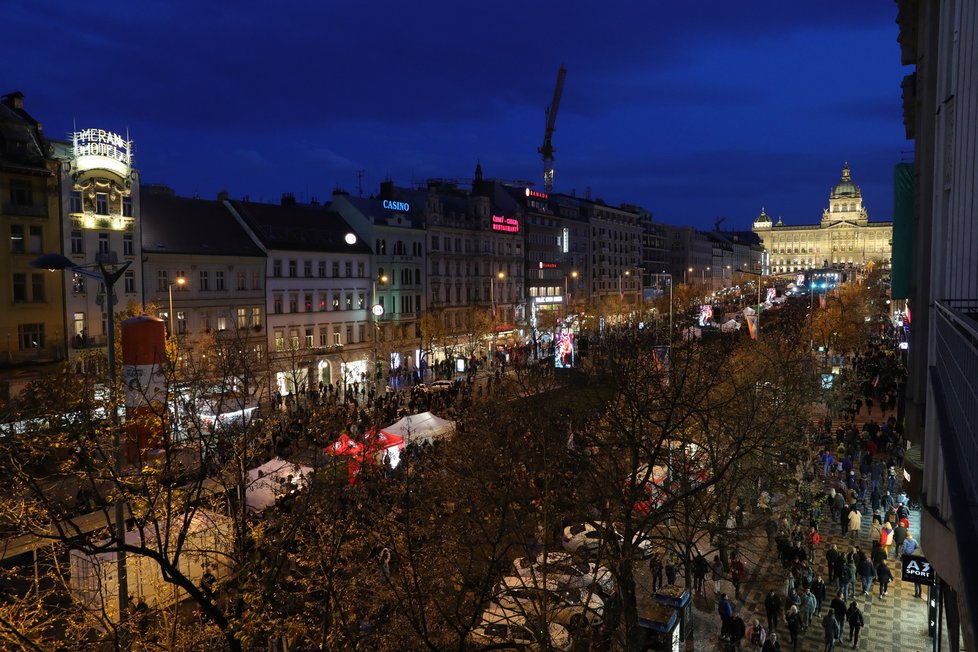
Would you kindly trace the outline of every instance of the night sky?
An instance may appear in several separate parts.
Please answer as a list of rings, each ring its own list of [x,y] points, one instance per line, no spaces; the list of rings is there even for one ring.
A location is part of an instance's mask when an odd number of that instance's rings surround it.
[[[537,152],[560,63],[568,69],[554,137],[556,191],[644,206],[660,221],[711,228],[718,215],[726,218],[723,229],[747,229],[762,206],[789,224],[816,223],[847,160],[873,220],[891,219],[893,165],[911,158],[901,120],[901,67],[893,0],[742,0],[607,2],[524,0],[518,2],[331,0],[308,2],[146,0],[109,2],[0,0],[4,25],[0,93],[23,91],[27,110],[42,123],[49,138],[63,138],[75,125],[131,133],[143,182],[168,184],[180,195],[213,198],[220,189],[255,200],[277,201],[283,192],[326,200],[334,186],[358,193],[357,170],[363,170],[363,194],[374,193],[385,177],[405,186],[432,177],[470,179],[479,160],[487,177],[532,181],[542,190],[542,164]]]

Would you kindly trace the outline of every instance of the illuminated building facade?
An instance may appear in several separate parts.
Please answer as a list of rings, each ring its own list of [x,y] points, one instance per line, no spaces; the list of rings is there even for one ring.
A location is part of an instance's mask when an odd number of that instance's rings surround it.
[[[132,142],[120,134],[101,129],[89,128],[72,133],[69,142],[54,142],[54,154],[59,162],[59,193],[61,209],[61,251],[76,265],[101,264],[110,269],[129,263],[123,277],[114,285],[116,310],[124,310],[132,304],[142,302],[141,238],[139,216],[139,177],[132,165]],[[80,356],[88,349],[105,347],[109,325],[108,302],[100,283],[66,271],[64,278],[66,332],[70,356]]]
[[[766,274],[786,274],[818,268],[861,268],[871,261],[881,261],[888,266],[891,256],[892,222],[870,222],[860,189],[852,180],[849,165],[843,167],[841,179],[830,192],[828,208],[824,209],[821,222],[815,225],[785,226],[780,217],[775,223],[763,209],[753,224],[753,230],[761,239],[768,256]]]
[[[61,251],[60,214],[57,193],[57,162],[50,158],[41,125],[24,110],[24,97],[20,92],[4,95],[0,104],[0,236],[4,240],[0,252],[0,341],[0,366],[58,360],[64,357],[64,323],[62,305],[63,292],[59,277],[46,271],[32,268],[29,263],[41,253]]]

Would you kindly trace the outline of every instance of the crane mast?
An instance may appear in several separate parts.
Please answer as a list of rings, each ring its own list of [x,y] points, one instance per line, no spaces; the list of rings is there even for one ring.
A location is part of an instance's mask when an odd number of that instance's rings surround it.
[[[544,191],[548,193],[552,192],[554,179],[554,148],[552,144],[552,135],[555,129],[555,123],[563,88],[566,71],[566,67],[562,64],[558,72],[552,103],[545,111],[546,121],[543,145],[537,150],[542,156],[544,168]]]

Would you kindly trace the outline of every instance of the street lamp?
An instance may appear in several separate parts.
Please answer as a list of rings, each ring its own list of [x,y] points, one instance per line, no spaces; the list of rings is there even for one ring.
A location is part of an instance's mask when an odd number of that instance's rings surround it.
[[[667,273],[663,270],[662,274],[650,274],[650,282],[657,283],[658,279],[663,278],[663,279],[668,278],[669,282],[669,340],[671,344],[673,324],[673,284],[672,275]]]
[[[99,281],[103,284],[107,299],[107,357],[109,373],[109,415],[116,455],[114,463],[114,473],[117,478],[121,478],[124,458],[124,452],[120,440],[119,418],[115,393],[117,380],[115,358],[115,331],[114,310],[115,306],[114,285],[125,273],[132,261],[127,261],[121,265],[108,269],[100,262],[94,265],[80,266],[61,254],[43,254],[30,263],[31,267],[42,269],[69,271]],[[119,625],[124,628],[128,615],[128,584],[126,554],[123,547],[126,540],[126,522],[124,514],[124,502],[120,497],[114,504],[115,536],[118,549],[116,554],[118,582]],[[98,272],[88,268],[97,265]]]
[[[694,271],[693,267],[688,267],[688,269],[684,270],[684,285],[688,284],[687,277],[687,271],[690,275]]]
[[[491,313],[492,317],[491,322],[491,326],[493,330],[493,342],[492,359],[494,364],[496,362],[497,346],[497,340],[498,334],[496,322],[496,307],[494,295],[494,285],[497,278],[501,281],[505,278],[505,272],[501,270],[494,275],[490,277],[490,293]]]
[[[389,277],[382,273],[372,281],[372,294],[371,307],[370,311],[373,319],[373,335],[372,339],[373,343],[373,375],[375,381],[377,374],[377,347],[379,335],[379,325],[378,320],[385,312],[385,308],[377,300],[377,283],[384,285],[388,282]]]
[[[173,295],[173,287],[174,283],[168,283],[169,309],[168,317],[169,315],[170,337],[175,337],[176,333],[174,329]],[[185,277],[178,277],[174,280],[176,285],[182,289],[186,282]]]
[[[565,307],[566,311],[569,312],[570,304],[570,296],[568,286],[568,278],[572,278],[576,280],[579,275],[576,270],[572,270],[569,275],[565,275],[565,293],[564,297]]]
[[[711,270],[712,269],[708,266],[701,271],[701,276],[702,282],[705,286],[705,276],[706,272]],[[712,282],[712,278],[711,276],[711,280]],[[711,285],[712,287],[712,283],[711,281]]]

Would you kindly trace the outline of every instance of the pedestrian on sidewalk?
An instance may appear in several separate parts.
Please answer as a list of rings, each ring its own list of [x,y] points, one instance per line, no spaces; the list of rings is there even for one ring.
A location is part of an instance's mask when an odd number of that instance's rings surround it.
[[[847,619],[849,626],[849,640],[852,644],[853,649],[857,649],[859,638],[860,629],[864,626],[864,620],[863,615],[856,601],[852,601],[847,612]]]
[[[761,652],[761,651],[767,638],[767,632],[761,624],[759,619],[754,619],[753,624],[748,628],[746,637],[752,652]]]
[[[836,544],[832,544],[826,551],[825,555],[828,571],[828,581],[831,583],[835,583],[835,571],[839,554]]]
[[[817,611],[818,604],[817,600],[811,591],[807,590],[801,594],[802,601],[802,605],[800,609],[802,616],[803,629],[807,629],[810,625]]]
[[[883,548],[884,558],[889,558],[890,554],[890,551],[894,541],[893,526],[888,521],[883,524],[881,531],[880,546]]]
[[[742,652],[742,643],[746,635],[746,626],[742,618],[738,615],[734,615],[729,621],[727,627],[727,633],[728,639],[737,652]]]
[[[894,558],[898,559],[901,553],[907,537],[908,528],[900,521],[893,530],[893,538]]]
[[[876,575],[875,568],[872,562],[869,558],[864,557],[858,564],[857,571],[860,577],[862,585],[862,595],[869,595]]]
[[[652,580],[652,590],[653,594],[659,590],[662,586],[663,580],[663,573],[662,552],[659,550],[655,550],[650,557],[649,564]]]
[[[798,609],[795,605],[791,605],[785,615],[785,620],[793,650],[798,650],[799,635],[801,628],[801,617]]]
[[[826,587],[825,583],[822,579],[821,575],[816,574],[812,582],[811,591],[817,602],[816,615],[820,614],[820,611],[825,601],[826,595]]]
[[[777,633],[775,632],[770,632],[760,652],[781,652],[781,648]]]
[[[882,600],[887,593],[889,582],[893,580],[893,575],[884,560],[876,567],[876,574],[880,589],[878,598]]]
[[[768,631],[773,632],[779,627],[783,602],[781,598],[775,590],[771,590],[764,601],[764,605],[767,618],[768,627]]]
[[[822,623],[824,634],[825,647],[824,648],[825,652],[831,652],[836,642],[841,636],[841,628],[834,614],[830,612],[822,619]]]
[[[715,555],[712,564],[711,562],[712,579],[714,583],[714,587],[715,595],[717,596],[721,595],[720,589],[721,587],[721,581],[723,576],[724,568],[719,555]]]
[[[743,563],[740,559],[738,555],[734,555],[730,563],[730,573],[731,579],[735,592],[735,599],[741,599],[740,588],[746,573],[746,569]]]
[[[721,633],[727,633],[729,621],[734,615],[733,605],[729,600],[726,593],[721,593],[718,605],[718,613],[721,620]]]
[[[854,543],[857,541],[861,526],[861,514],[859,510],[853,506],[853,507],[849,514],[848,521],[848,526],[851,539]]]
[[[693,560],[691,565],[694,582],[694,592],[701,595],[705,595],[705,577],[709,569],[709,565],[703,554],[698,554]]]
[[[815,562],[817,548],[820,542],[820,535],[816,524],[812,524],[806,536],[806,543],[808,550],[808,559],[811,564]]]

